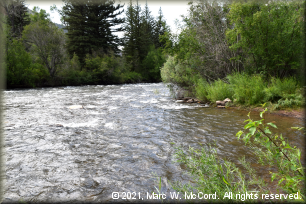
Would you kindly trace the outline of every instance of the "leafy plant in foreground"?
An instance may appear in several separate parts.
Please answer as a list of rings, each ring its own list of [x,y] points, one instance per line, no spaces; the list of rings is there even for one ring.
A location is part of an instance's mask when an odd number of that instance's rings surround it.
[[[256,144],[256,148],[255,146],[251,147],[254,149],[259,161],[263,165],[268,165],[276,167],[278,171],[276,172],[269,172],[273,175],[271,176],[272,181],[276,179],[278,180],[278,187],[285,191],[289,193],[299,193],[301,200],[305,200],[305,189],[303,189],[305,182],[305,175],[304,168],[301,163],[301,151],[296,146],[292,147],[288,142],[286,142],[282,135],[277,134],[273,135],[269,128],[269,127],[277,128],[276,124],[270,123],[264,124],[262,119],[257,121],[253,121],[250,117],[250,112],[248,115],[249,119],[245,121],[249,123],[243,128],[250,131],[244,135],[244,131],[239,131],[236,135],[239,139],[241,135],[246,144]],[[267,109],[266,109],[260,113],[260,117],[262,118]]]
[[[213,194],[216,192],[220,199],[212,200],[210,198],[209,202],[238,202],[242,201],[257,202],[264,198],[260,194],[268,194],[269,190],[266,183],[262,179],[258,177],[255,171],[247,161],[243,158],[239,160],[242,166],[246,170],[243,174],[233,163],[225,160],[220,160],[217,155],[216,149],[210,147],[197,150],[190,148],[186,152],[181,148],[177,148],[176,154],[177,162],[186,166],[190,177],[191,182],[185,183],[177,182],[172,184],[173,189],[180,192],[191,192],[195,193],[204,192],[207,194]],[[244,128],[248,132],[240,131],[236,134],[239,140],[241,136],[243,141],[252,149],[256,156],[258,162],[266,167],[272,167],[277,170],[271,173],[271,181],[278,180],[277,187],[289,194],[298,194],[298,201],[305,201],[305,189],[303,188],[305,183],[305,177],[304,168],[301,163],[301,151],[297,148],[292,146],[284,139],[282,135],[272,134],[269,127],[277,128],[276,124],[270,123],[265,124],[263,119],[257,121],[253,121],[248,113],[249,120],[244,121],[249,123]],[[259,196],[253,199],[237,197],[233,196],[231,199],[225,196],[227,192],[231,192],[235,195],[253,192]],[[260,117],[262,118],[267,109],[260,113]],[[294,129],[301,130],[304,128],[292,127]]]
[[[185,152],[181,148],[177,148],[176,154],[177,162],[186,165],[192,182],[184,184],[179,182],[171,184],[174,190],[184,193],[194,192],[193,193],[205,192],[205,194],[216,194],[218,198],[216,199],[210,199],[209,202],[221,202],[258,201],[255,199],[245,198],[241,198],[233,196],[231,199],[226,196],[228,192],[232,192],[232,195],[259,192],[267,192],[266,185],[263,180],[256,175],[255,170],[250,167],[250,163],[246,162],[244,158],[240,159],[240,162],[249,175],[249,179],[246,179],[246,177],[234,163],[226,160],[218,160],[216,149],[210,147],[208,148],[202,148],[198,150],[191,148]]]

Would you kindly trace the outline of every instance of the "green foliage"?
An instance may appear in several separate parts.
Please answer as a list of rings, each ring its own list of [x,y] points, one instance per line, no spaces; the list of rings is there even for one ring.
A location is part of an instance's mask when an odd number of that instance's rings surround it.
[[[155,46],[153,45],[151,46],[150,47],[150,51],[142,62],[142,76],[150,81],[161,81],[161,77],[160,72],[161,67],[165,62],[166,61],[161,49],[162,48],[155,48]]]
[[[195,85],[198,79],[198,76],[194,69],[193,71],[187,64],[179,63],[174,57],[170,56],[169,56],[163,67],[161,69],[161,74],[162,80],[166,83],[172,83],[184,88],[187,90],[193,91],[193,86],[189,86],[192,85],[190,84]]]
[[[231,85],[232,92],[234,93],[233,98],[237,100],[237,102],[241,104],[252,105],[263,103],[265,96],[264,88],[268,85],[267,84],[260,75],[250,75],[252,76],[242,73],[243,74],[237,73],[235,73],[231,75],[226,76],[229,81]]]
[[[93,0],[86,1],[74,0],[64,0],[65,4],[60,12],[62,16],[63,22],[68,32],[67,37],[68,35],[67,48],[71,58],[74,53],[78,55],[82,68],[85,64],[85,60],[86,54],[94,54],[94,52],[107,53],[111,50],[115,52],[119,52],[118,46],[120,45],[120,40],[113,32],[122,31],[122,28],[117,26],[124,22],[124,19],[117,17],[124,11],[120,9],[124,6],[119,4],[115,5],[115,1]]]
[[[31,55],[25,51],[25,48],[20,40],[13,40],[8,47],[6,62],[7,66],[7,85],[10,86],[23,85],[35,87],[38,83],[47,79],[48,77],[48,73],[46,69],[42,65],[38,63],[33,63],[32,60]]]
[[[191,177],[192,183],[183,184],[179,182],[171,184],[174,189],[183,193],[187,192],[188,193],[192,192],[198,194],[196,193],[202,192],[206,194],[217,194],[217,200],[211,199],[208,202],[218,202],[246,201],[246,200],[237,198],[234,195],[232,199],[225,197],[226,193],[232,192],[233,195],[238,194],[250,193],[250,191],[257,191],[266,192],[264,181],[257,176],[254,170],[250,168],[250,164],[246,162],[244,158],[240,159],[241,164],[249,172],[249,179],[237,168],[235,164],[226,160],[221,160],[218,158],[216,149],[210,147],[208,148],[202,148],[198,150],[191,148],[187,151],[183,151],[182,148],[176,148],[175,156],[178,162],[187,166],[188,173]],[[254,201],[254,199],[246,199],[249,201]]]
[[[55,76],[58,68],[63,63],[65,52],[64,45],[65,41],[65,37],[63,31],[59,29],[56,25],[49,20],[44,18],[46,17],[45,11],[41,10],[41,15],[37,13],[37,21],[32,22],[24,28],[23,35],[23,40],[30,48],[31,53],[33,57],[37,57],[45,66],[49,72],[50,76],[53,77]],[[35,17],[35,13],[34,15],[33,19]]]
[[[208,85],[206,89],[207,91],[207,99],[214,102],[218,100],[223,100],[226,98],[232,98],[233,94],[233,92],[231,88],[231,85],[226,83],[219,79],[219,80],[214,81],[211,85]]]
[[[30,23],[29,15],[24,0],[13,0],[9,1],[1,1],[0,4],[1,9],[4,9],[7,22],[6,20],[9,30],[9,38],[21,38],[24,27]]]
[[[253,121],[248,114],[249,119],[244,121],[249,123],[244,127],[245,131],[249,130],[249,132],[238,131],[237,135],[238,139],[242,136],[242,140],[248,145],[253,144],[250,148],[254,149],[256,154],[258,158],[258,162],[264,165],[269,165],[275,167],[277,170],[277,172],[269,172],[273,175],[271,176],[272,181],[276,179],[278,180],[278,187],[289,193],[294,193],[299,192],[299,194],[302,198],[302,200],[305,200],[305,188],[303,189],[305,182],[305,173],[304,168],[301,163],[301,150],[295,147],[293,147],[280,135],[274,134],[274,136],[270,130],[270,127],[277,128],[275,124],[271,123],[264,124],[263,119],[257,121]],[[267,109],[260,113],[260,117],[262,118]]]
[[[295,78],[291,77],[282,79],[273,77],[272,76],[270,86],[265,89],[266,95],[266,101],[276,102],[282,98],[286,98],[290,95],[295,94],[295,93],[298,87],[299,89],[298,82]]]
[[[241,3],[234,3],[230,5],[230,10],[228,16],[232,26],[226,33],[230,46],[233,50],[242,49],[245,53],[240,56],[243,58],[246,70],[250,73],[261,73],[271,75],[282,78],[287,73],[292,73],[292,70],[299,69],[301,65],[300,62],[302,55],[303,38],[302,34],[304,9],[301,3],[294,1],[274,1],[266,4],[257,2]]]
[[[81,70],[81,67],[78,56],[75,54],[74,54],[72,59],[71,60],[67,60],[66,58],[66,62],[60,69],[57,76],[61,79],[63,84],[68,85],[73,85],[88,84],[92,84],[94,83],[94,79],[93,78],[92,73],[88,72],[85,70]]]
[[[236,202],[243,201],[256,202],[261,201],[261,194],[265,194],[269,193],[267,185],[262,179],[257,176],[256,172],[243,157],[239,160],[242,166],[246,170],[243,174],[233,163],[226,160],[222,160],[218,158],[216,149],[210,147],[197,150],[189,147],[189,150],[185,151],[181,148],[176,148],[175,156],[179,164],[187,166],[187,171],[192,181],[184,184],[179,182],[173,183],[172,186],[174,189],[183,193],[188,192],[192,192],[196,194],[200,192],[205,192],[205,194],[213,194],[216,192],[219,199],[210,199],[209,202]],[[263,119],[257,121],[253,121],[248,114],[249,119],[244,122],[248,122],[245,126],[243,131],[239,131],[236,135],[239,141],[240,137],[256,156],[257,162],[265,167],[270,166],[275,172],[270,172],[271,176],[271,182],[277,180],[277,187],[290,194],[295,194],[298,192],[299,197],[297,201],[304,201],[305,199],[305,169],[301,162],[301,150],[292,146],[284,139],[282,135],[273,134],[269,128],[277,128],[276,124],[270,123],[265,124]],[[231,198],[223,196],[232,191],[233,195],[253,192],[257,194],[257,198],[246,200],[234,196]],[[260,117],[262,118],[267,109],[260,113]],[[304,128],[294,127],[293,129],[301,130]]]
[[[195,96],[201,101],[205,102],[209,101],[207,96],[208,96],[207,88],[209,85],[207,81],[202,78],[199,78],[199,79],[196,84],[195,91]]]
[[[167,41],[164,36],[161,40],[159,36],[163,36],[167,32],[169,32],[169,28],[166,23],[163,17],[161,9],[159,11],[159,15],[155,21],[154,17],[151,14],[147,3],[142,11],[141,7],[136,0],[135,5],[131,0],[128,5],[126,13],[125,26],[124,24],[125,30],[123,41],[124,41],[124,46],[123,53],[126,58],[127,62],[131,64],[132,68],[131,71],[134,71],[140,73],[146,81],[160,81],[160,73],[159,69],[165,60],[160,49],[158,48],[164,47],[164,45]],[[153,62],[154,64],[149,64]]]
[[[41,21],[48,22],[52,21],[50,19],[50,14],[45,11],[47,10],[41,9],[38,7],[34,6],[33,11],[32,15],[31,13],[30,16],[31,22],[37,22]]]

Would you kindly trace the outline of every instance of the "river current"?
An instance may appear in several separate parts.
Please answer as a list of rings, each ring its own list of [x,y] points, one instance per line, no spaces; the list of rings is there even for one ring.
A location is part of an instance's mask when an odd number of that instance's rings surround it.
[[[238,158],[245,155],[247,160],[252,162],[252,155],[242,141],[237,140],[235,134],[244,127],[248,112],[229,109],[207,108],[202,107],[198,104],[176,103],[166,86],[162,83],[152,84],[100,85],[94,86],[43,88],[4,91],[4,123],[6,174],[4,202],[17,201],[47,202],[104,201],[117,201],[112,198],[112,192],[135,192],[144,196],[148,193],[157,192],[159,178],[162,192],[167,193],[174,192],[169,182],[179,181],[188,182],[189,178],[184,172],[184,167],[175,162],[174,154],[176,146],[199,148],[208,144],[216,144],[218,156],[237,162]],[[290,128],[294,126],[304,126],[304,121],[292,118],[270,115],[266,115],[267,122],[273,122],[279,127],[277,131],[281,133],[300,148],[304,148],[304,134]],[[258,173],[264,177],[269,172],[255,164]],[[70,109],[71,105],[82,105],[81,109]],[[259,119],[258,112],[250,115],[255,119]],[[137,198],[128,201],[142,201]]]

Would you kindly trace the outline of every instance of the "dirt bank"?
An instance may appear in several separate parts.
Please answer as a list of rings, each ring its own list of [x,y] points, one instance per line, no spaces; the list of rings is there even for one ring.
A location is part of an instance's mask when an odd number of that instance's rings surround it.
[[[266,114],[273,114],[288,117],[293,117],[301,120],[305,120],[306,118],[306,110],[301,108],[302,109],[292,110],[281,110],[267,111]],[[255,108],[251,108],[235,107],[228,107],[231,108],[240,110],[255,111],[260,112],[264,110],[264,108],[259,107]]]

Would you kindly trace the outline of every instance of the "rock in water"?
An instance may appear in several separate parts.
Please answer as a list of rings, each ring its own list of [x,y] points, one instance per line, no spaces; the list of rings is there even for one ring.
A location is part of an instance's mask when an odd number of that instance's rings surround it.
[[[82,109],[84,107],[81,105],[73,105],[68,107],[70,109]]]

